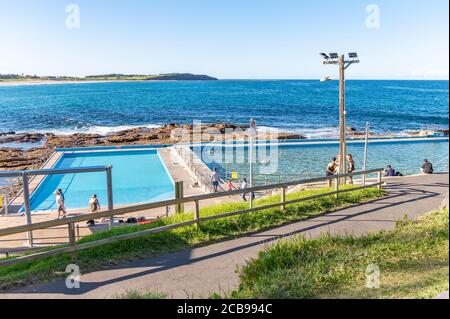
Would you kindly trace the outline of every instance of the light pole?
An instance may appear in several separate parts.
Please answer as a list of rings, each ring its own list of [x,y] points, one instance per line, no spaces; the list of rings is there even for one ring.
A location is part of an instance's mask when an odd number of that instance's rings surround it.
[[[325,65],[333,64],[334,65],[338,65],[339,69],[339,79],[340,83],[339,88],[339,112],[340,116],[339,135],[340,146],[339,157],[339,174],[347,174],[347,162],[346,157],[347,153],[346,146],[346,120],[345,97],[345,70],[352,64],[360,62],[357,53],[348,53],[348,59],[346,60],[344,55],[339,55],[336,53],[331,53],[328,55],[324,53],[319,54],[323,57],[322,63]],[[345,178],[340,181],[341,184],[343,180],[345,184]]]
[[[252,118],[250,121],[250,126],[248,130],[248,134],[250,138],[249,159],[249,163],[250,165],[249,172],[250,185],[251,189],[254,185],[253,170],[253,163],[254,153],[253,155],[254,140],[257,135],[257,126],[256,121]],[[250,208],[253,208],[253,192],[251,192],[250,195]]]
[[[363,171],[366,171],[367,167],[368,153],[368,145],[369,133],[370,125],[369,127],[369,122],[366,122],[365,141],[364,154]],[[362,185],[365,186],[366,184],[366,176],[364,173],[363,178]]]

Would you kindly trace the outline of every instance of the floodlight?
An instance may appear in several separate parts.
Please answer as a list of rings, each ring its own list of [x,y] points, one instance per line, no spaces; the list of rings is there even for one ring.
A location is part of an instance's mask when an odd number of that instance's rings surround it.
[[[338,53],[330,53],[329,55],[331,59],[338,59]]]

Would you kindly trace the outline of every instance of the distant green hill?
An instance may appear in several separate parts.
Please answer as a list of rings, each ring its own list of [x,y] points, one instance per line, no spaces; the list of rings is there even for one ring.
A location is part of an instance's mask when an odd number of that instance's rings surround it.
[[[205,75],[198,75],[187,73],[175,73],[155,75],[129,74],[117,74],[112,74],[90,75],[84,77],[56,76],[19,75],[17,74],[0,74],[0,81],[6,82],[9,81],[153,81],[163,81],[165,80],[170,81],[193,80],[209,81],[218,80],[216,78]]]
[[[190,80],[211,81],[215,81],[219,79],[205,75],[197,75],[186,73],[177,73],[175,74],[164,74],[162,75],[149,77],[147,80],[159,81],[164,80],[170,81],[185,80]]]

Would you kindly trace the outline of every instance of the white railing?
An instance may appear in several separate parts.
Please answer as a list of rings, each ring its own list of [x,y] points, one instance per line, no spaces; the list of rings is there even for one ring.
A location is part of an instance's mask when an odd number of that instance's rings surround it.
[[[174,149],[182,161],[185,166],[195,178],[195,183],[200,187],[206,192],[212,192],[211,177],[212,172],[209,168],[192,150],[189,146],[183,145],[179,145],[174,147]]]

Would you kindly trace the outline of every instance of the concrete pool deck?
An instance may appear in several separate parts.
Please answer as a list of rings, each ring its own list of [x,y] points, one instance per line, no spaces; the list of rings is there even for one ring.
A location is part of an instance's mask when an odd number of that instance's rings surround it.
[[[205,194],[201,188],[192,187],[192,181],[194,177],[184,165],[182,165],[182,160],[172,148],[157,149],[161,159],[175,183],[182,181],[184,185],[184,197]],[[67,228],[63,227],[34,231],[35,243],[37,247],[66,243],[68,242],[68,233]],[[0,239],[0,256],[6,252],[12,252],[27,249],[27,243],[26,234],[18,234],[20,235],[6,236]],[[8,228],[27,224],[25,216],[16,213],[5,216],[0,216],[0,228]],[[116,219],[126,219],[129,217],[144,217],[148,219],[157,219],[167,215],[166,207],[147,211],[143,211],[138,213],[132,213],[121,216],[117,216]],[[95,227],[87,227],[85,223],[81,223],[77,224],[80,237],[84,237],[97,231],[101,231],[107,229],[107,221],[106,223]],[[42,212],[33,212],[32,217],[33,223],[54,220],[57,216],[56,211],[44,211]],[[233,201],[239,200],[240,196],[230,196],[226,197],[202,201],[202,205],[208,206]],[[54,156],[43,168],[52,168],[62,156],[64,152],[56,152]],[[71,216],[83,215],[88,213],[87,208],[81,209],[68,209],[68,214]],[[36,190],[43,178],[38,179],[40,180],[33,181],[33,188],[30,184],[30,191],[32,192]],[[184,205],[186,211],[192,211],[196,208],[194,203],[188,203]],[[15,201],[15,205],[22,206],[23,202],[23,198],[20,194]],[[133,205],[115,205],[115,209]],[[175,207],[170,207],[169,215],[175,212]]]

